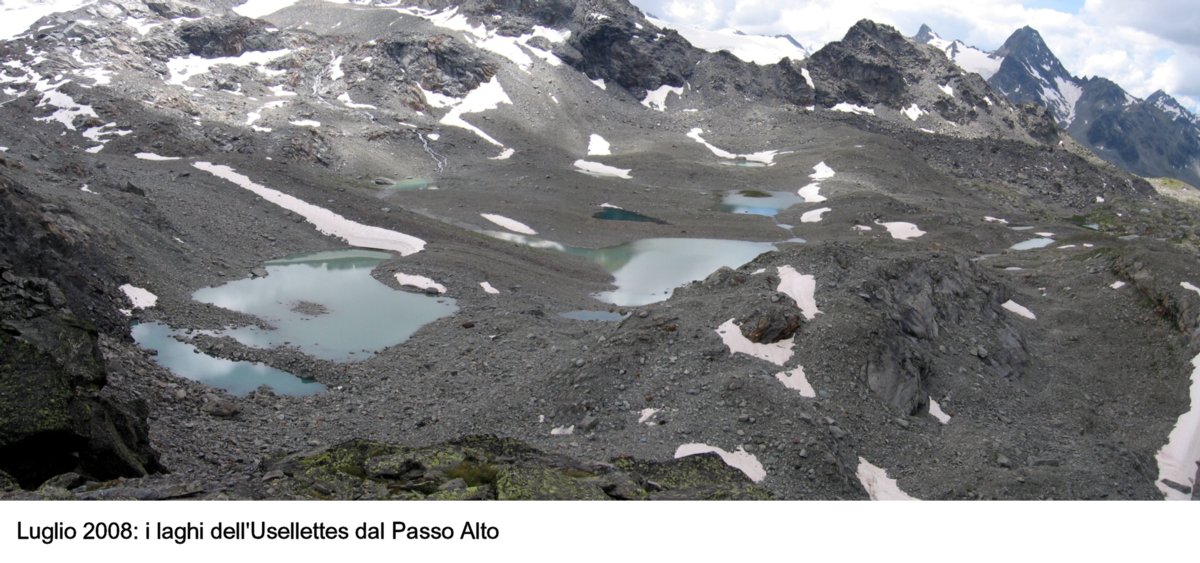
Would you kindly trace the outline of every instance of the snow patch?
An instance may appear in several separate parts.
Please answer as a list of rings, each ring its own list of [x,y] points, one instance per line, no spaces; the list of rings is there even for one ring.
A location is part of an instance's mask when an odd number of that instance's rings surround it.
[[[233,8],[234,12],[242,16],[250,18],[260,18],[296,4],[298,0],[249,0]]]
[[[1180,282],[1180,286],[1185,289],[1200,294],[1200,288],[1194,285],[1189,282]]]
[[[352,109],[379,109],[375,106],[370,104],[364,104],[354,103],[348,93],[342,93],[336,98],[345,106]]]
[[[418,275],[412,275],[401,273],[396,273],[395,278],[401,286],[406,286],[413,287],[424,290],[431,289],[435,290],[438,294],[443,294],[447,292],[447,288],[443,285],[430,278]]]
[[[815,223],[823,220],[823,214],[833,210],[827,207],[824,207],[803,213],[800,219],[802,223]]]
[[[306,127],[319,128],[322,124],[318,121],[306,119],[301,120],[296,120],[288,122],[292,125],[302,127]]]
[[[601,136],[596,134],[591,134],[589,138],[588,156],[608,156],[612,154],[610,143]]]
[[[412,236],[394,231],[355,222],[329,210],[314,205],[295,197],[253,182],[246,176],[238,173],[228,166],[214,164],[207,162],[195,162],[194,167],[237,185],[254,193],[265,200],[299,215],[316,227],[319,232],[342,239],[352,246],[398,252],[404,257],[424,250],[425,241]]]
[[[827,198],[819,194],[820,187],[819,183],[811,183],[798,190],[797,194],[802,198],[803,198],[805,203],[820,203],[826,201]]]
[[[792,370],[785,372],[780,372],[775,375],[776,379],[787,388],[798,391],[802,397],[811,398],[816,398],[816,392],[807,379],[806,375],[802,366],[798,366]]]
[[[948,84],[944,85],[939,85],[938,88],[946,95],[950,97],[954,97],[954,91],[952,87]]]
[[[1122,281],[1117,281],[1115,282],[1109,286],[1110,288],[1116,290],[1124,288],[1126,286],[1126,282]]]
[[[142,309],[154,307],[158,299],[156,295],[145,289],[128,284],[123,284],[119,288],[126,296],[132,305],[134,309]]]
[[[688,137],[704,145],[715,155],[721,158],[735,160],[742,160],[754,162],[759,162],[770,166],[774,166],[774,158],[778,155],[778,151],[772,150],[748,154],[736,154],[717,147],[709,143],[702,137],[703,131],[701,128],[693,128],[688,132]]]
[[[915,103],[900,112],[914,122],[918,120],[920,116],[926,113],[919,108]]]
[[[135,158],[143,160],[154,161],[169,161],[180,160],[180,157],[174,157],[162,156],[154,153],[146,152],[139,152],[134,154]]]
[[[484,281],[480,283],[481,288],[488,294],[498,294],[501,292],[489,283],[491,282]]]
[[[995,222],[1003,224],[1007,224],[1010,223],[1006,220],[1001,218],[997,218],[989,216],[984,217],[985,222]]]
[[[646,97],[642,100],[641,104],[646,107],[652,109],[662,112],[666,110],[666,103],[668,95],[673,93],[678,97],[682,97],[683,91],[683,87],[672,87],[665,84],[654,90],[647,91]]]
[[[858,114],[863,115],[869,115],[874,116],[875,112],[873,109],[862,106],[852,104],[843,102],[837,104],[830,109],[833,111]]]
[[[486,214],[479,214],[485,219],[501,227],[517,233],[528,235],[538,235],[536,231],[524,223],[496,214]]]
[[[579,172],[598,177],[612,177],[626,179],[631,179],[630,172],[632,171],[628,169],[622,169],[595,162],[580,159],[575,161],[574,165]]]
[[[553,436],[566,436],[573,435],[575,428],[573,424],[569,426],[563,426],[557,427],[551,430],[550,434]]]
[[[944,425],[949,423],[952,417],[944,412],[937,401],[930,397],[929,400],[929,413],[934,417],[942,424]]]
[[[721,325],[716,331],[724,343],[729,349],[731,354],[742,353],[781,366],[787,363],[794,353],[794,337],[774,343],[768,344],[754,343],[744,336],[733,318]]]
[[[606,90],[607,89],[605,81],[603,78],[597,78],[597,79],[589,81],[602,90]]]
[[[923,236],[927,233],[919,229],[915,224],[906,222],[880,222],[876,221],[876,224],[885,227],[893,238],[899,240],[909,240]]]
[[[638,423],[641,424],[651,425],[651,426],[655,425],[651,420],[661,409],[647,408],[640,411]]]
[[[678,446],[673,458],[678,459],[689,456],[710,453],[717,453],[727,465],[741,471],[754,482],[758,483],[764,480],[767,474],[765,469],[755,456],[745,451],[743,447],[739,447],[735,452],[728,452],[723,449],[702,443],[689,443]]]
[[[888,477],[885,470],[870,463],[864,457],[859,457],[859,464],[857,468],[856,475],[860,483],[868,494],[871,500],[917,500],[904,492],[899,488],[896,480]]]
[[[1192,497],[1162,483],[1164,479],[1189,487],[1196,487],[1195,479],[1197,464],[1200,460],[1200,439],[1197,435],[1200,431],[1200,354],[1192,359],[1193,370],[1191,374],[1190,401],[1190,409],[1178,418],[1175,426],[1169,435],[1167,443],[1157,452],[1156,459],[1159,469],[1157,486],[1167,500],[1188,500]]]
[[[834,177],[836,172],[822,161],[813,167],[814,171],[809,177],[813,180],[819,181],[828,179]]]
[[[192,77],[207,73],[214,67],[219,65],[246,66],[264,65],[292,53],[288,48],[272,51],[249,51],[237,57],[204,58],[194,55],[172,58],[167,63],[167,67],[170,73],[167,83],[186,87],[185,83]]]
[[[488,158],[491,160],[496,160],[500,161],[509,159],[515,154],[515,150],[511,148],[505,148],[501,153],[494,157]]]
[[[1019,304],[1012,300],[1009,300],[1002,304],[1002,308],[1027,319],[1036,320],[1036,315],[1027,308]]]
[[[465,121],[462,116],[466,114],[482,112],[495,109],[501,104],[513,104],[495,75],[489,81],[480,85],[457,103],[440,121],[441,124],[467,129],[491,144],[503,148],[504,145],[478,128]],[[454,99],[443,96],[443,102]]]
[[[780,282],[776,290],[792,298],[806,320],[813,320],[821,311],[817,308],[815,300],[815,277],[811,275],[800,274],[791,265],[778,267],[777,270],[780,278]]]

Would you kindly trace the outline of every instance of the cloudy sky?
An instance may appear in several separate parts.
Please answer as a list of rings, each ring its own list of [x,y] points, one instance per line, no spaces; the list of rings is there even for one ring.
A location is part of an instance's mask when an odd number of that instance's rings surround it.
[[[914,35],[921,24],[926,22],[945,39],[959,39],[988,51],[998,48],[1013,31],[1027,24],[1039,30],[1051,49],[1076,76],[1102,76],[1112,79],[1136,96],[1143,98],[1162,88],[1196,112],[1200,107],[1200,4],[1193,0],[975,0],[968,2],[955,0],[631,0],[639,9],[673,23],[688,24],[708,29],[734,28],[752,34],[791,34],[807,46],[840,39],[852,24],[863,17],[895,26],[906,35]]]

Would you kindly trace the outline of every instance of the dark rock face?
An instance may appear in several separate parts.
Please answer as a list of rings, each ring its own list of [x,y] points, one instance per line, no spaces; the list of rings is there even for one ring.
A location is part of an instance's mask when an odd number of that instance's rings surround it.
[[[97,325],[113,330],[119,325],[112,304],[104,302],[88,269],[86,253],[75,251],[85,233],[67,218],[47,212],[53,206],[34,207],[32,197],[6,179],[0,178],[0,297],[0,469],[24,488],[34,488],[55,475],[73,471],[98,479],[143,475],[160,469],[155,452],[149,447],[145,404],[121,402],[103,393],[107,376],[98,343]]]
[[[1008,299],[1002,287],[987,279],[965,258],[928,261],[906,261],[890,264],[879,272],[882,286],[871,290],[872,294],[882,296],[877,302],[889,318],[864,369],[868,386],[887,404],[905,414],[911,415],[928,410],[926,382],[937,374],[934,352],[945,331],[959,332],[974,331],[980,333],[980,340],[988,343],[989,348],[974,350],[985,370],[998,377],[1018,379],[1029,358],[1022,337],[1003,315],[1000,305]]]
[[[1027,26],[1016,31],[995,54],[1004,58],[997,73],[990,78],[990,83],[1014,103],[1032,103],[1044,105],[1048,102],[1044,97],[1043,86],[1057,89],[1056,80],[1069,81],[1074,82],[1073,78],[1054,54],[1050,51],[1037,31]],[[1060,119],[1066,114],[1059,114]]]
[[[781,304],[774,307],[764,307],[746,315],[738,321],[743,335],[752,342],[761,343],[773,343],[790,338],[803,326],[803,317],[792,307]]]
[[[268,26],[264,21],[238,16],[224,16],[187,22],[180,26],[179,37],[188,46],[188,53],[206,58],[227,57],[238,56],[248,51],[267,51],[281,49],[283,45],[277,34],[266,32]]]
[[[342,499],[545,500],[766,499],[771,495],[713,454],[692,456],[665,462],[648,462],[619,457],[610,464],[587,463],[541,452],[521,442],[489,436],[470,436],[443,444],[420,448],[357,440],[317,451],[289,456],[269,466],[259,483],[250,485],[237,495],[253,498]]]
[[[930,57],[892,28],[863,19],[850,29],[842,41],[832,43],[813,54],[809,63],[821,76],[836,77],[841,80],[818,83],[817,102],[829,107],[840,102],[871,105],[880,103],[897,108],[906,101],[907,84],[919,80],[912,71],[930,65]]]
[[[448,35],[438,35],[428,38],[404,35],[389,38],[382,46],[387,55],[411,78],[415,78],[423,88],[454,97],[462,97],[492,77],[498,70],[497,66],[485,58],[479,51]]]
[[[629,90],[636,97],[644,96],[644,92],[664,85],[681,86],[691,77],[693,67],[702,59],[702,52],[692,46],[674,30],[663,30],[660,36],[638,31],[631,21],[610,19],[588,20],[568,41],[574,52],[557,53],[564,61],[593,79],[600,78]]]

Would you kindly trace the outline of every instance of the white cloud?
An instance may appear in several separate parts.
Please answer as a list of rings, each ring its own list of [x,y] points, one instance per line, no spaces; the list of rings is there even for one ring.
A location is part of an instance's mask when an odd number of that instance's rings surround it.
[[[904,2],[881,0],[782,0],[632,0],[635,5],[666,20],[710,29],[733,28],[744,32],[767,35],[789,33],[807,46],[818,47],[841,38],[854,23],[863,18],[894,26],[907,35],[913,35],[924,22],[944,37],[960,39],[986,50],[997,49],[1015,29],[1028,25],[1037,29],[1068,70],[1079,76],[1105,76],[1141,98],[1161,88],[1196,110],[1200,94],[1200,33],[1200,10],[1195,9],[1195,0],[1147,0],[1136,2],[1117,0],[1088,0],[1077,15],[1051,9],[1030,8],[1015,0],[912,0]]]

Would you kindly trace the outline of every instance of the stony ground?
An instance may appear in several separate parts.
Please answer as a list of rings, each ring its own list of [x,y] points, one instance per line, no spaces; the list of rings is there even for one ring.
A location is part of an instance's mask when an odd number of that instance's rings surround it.
[[[365,361],[342,364],[317,360],[291,349],[258,350],[205,336],[193,341],[216,356],[257,361],[324,383],[328,393],[299,399],[261,391],[238,398],[169,374],[119,332],[101,337],[113,391],[148,403],[151,441],[170,473],[122,483],[112,496],[289,496],[300,493],[274,482],[287,457],[360,439],[419,447],[482,433],[518,439],[552,455],[599,462],[622,456],[661,462],[692,441],[753,454],[767,470],[760,487],[778,497],[798,499],[868,498],[855,474],[862,458],[886,469],[904,491],[918,498],[1159,498],[1155,454],[1187,405],[1189,361],[1196,350],[1187,316],[1200,302],[1178,282],[1200,282],[1195,256],[1195,208],[1155,196],[1148,185],[1077,156],[1078,148],[933,135],[887,119],[713,97],[668,98],[668,112],[650,111],[621,91],[602,91],[570,69],[500,67],[498,76],[515,104],[466,118],[517,151],[510,160],[488,160],[501,151],[467,130],[438,124],[439,110],[396,102],[378,110],[350,111],[331,102],[341,87],[359,103],[385,104],[383,69],[343,64],[363,85],[313,86],[306,82],[326,64],[310,49],[287,63],[300,95],[284,113],[261,122],[276,131],[256,134],[240,124],[254,103],[211,86],[195,97],[131,69],[122,70],[124,96],[108,88],[73,92],[132,130],[93,155],[65,145],[58,125],[31,121],[30,99],[5,107],[3,170],[87,225],[100,252],[125,281],[155,292],[158,306],[135,312],[132,322],[160,320],[177,327],[209,330],[248,319],[190,299],[195,290],[247,277],[267,259],[346,247],[289,212],[192,166],[200,160],[229,165],[253,180],[366,224],[400,231],[429,241],[425,251],[382,264],[376,278],[395,287],[390,272],[426,275],[445,285],[461,310]],[[651,237],[719,238],[777,243],[778,250],[684,288],[662,303],[634,308],[622,323],[577,322],[557,316],[560,311],[607,308],[590,296],[611,287],[609,274],[583,259],[488,238],[481,213],[498,213],[532,226],[547,240],[594,249]],[[777,290],[783,265],[815,277],[818,315],[798,328],[791,369],[801,364],[818,396],[807,398],[776,381],[780,366],[729,351],[715,329],[729,319],[751,320],[793,307]],[[824,203],[801,204],[771,218],[722,213],[718,197],[728,190],[798,190],[822,161],[837,173],[820,184]],[[732,167],[685,134],[702,126],[707,141],[737,153],[784,150],[769,168]],[[292,10],[267,19],[305,42],[331,32],[293,27],[318,18]],[[666,223],[605,222],[590,217],[604,202],[649,215]],[[632,170],[630,180],[587,176],[571,168],[581,157]],[[251,95],[264,79],[239,67],[192,80],[236,80]],[[429,179],[439,190],[387,191],[373,179]],[[909,241],[894,240],[878,222],[912,222],[927,234]],[[1036,232],[1054,232],[1051,248],[1019,252],[1006,250]],[[614,156],[586,157],[588,137],[596,132],[612,143]],[[364,15],[347,8],[322,7],[321,24]],[[1029,320],[1000,307],[1009,299],[1029,308],[1037,317]],[[431,34],[428,23],[408,17],[404,33]],[[335,43],[366,50],[366,30]],[[819,223],[801,223],[803,212],[831,207]],[[942,425],[928,411],[931,398],[952,418]],[[130,156],[145,151],[182,159],[146,162]],[[320,128],[287,125],[288,119],[317,119]],[[661,409],[647,424],[638,421],[646,408]],[[431,131],[439,161],[424,150]],[[572,435],[551,435],[551,428],[574,426]],[[501,290],[494,296],[479,289],[482,280]]]

